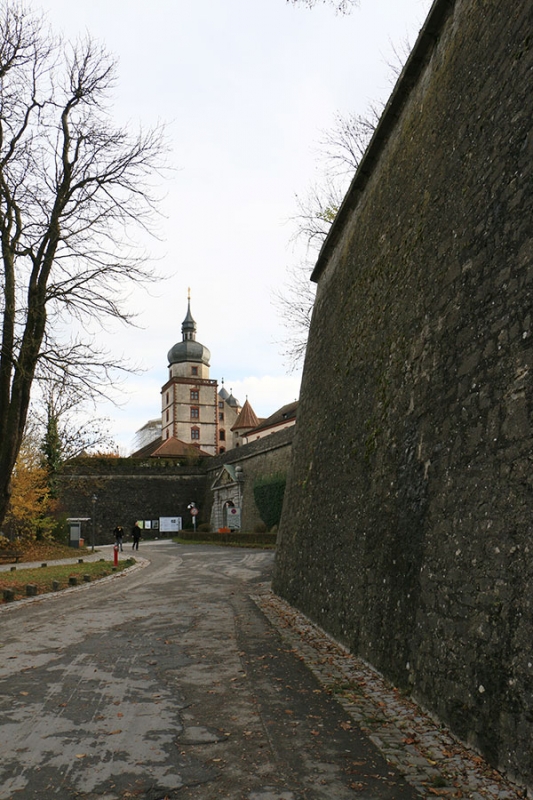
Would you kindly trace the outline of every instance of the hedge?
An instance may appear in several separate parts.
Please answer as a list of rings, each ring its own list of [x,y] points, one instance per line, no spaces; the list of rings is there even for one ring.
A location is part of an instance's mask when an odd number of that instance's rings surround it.
[[[268,530],[279,524],[281,514],[286,482],[286,478],[285,474],[278,473],[273,475],[261,477],[255,480],[253,489],[255,502],[261,518],[266,525]]]

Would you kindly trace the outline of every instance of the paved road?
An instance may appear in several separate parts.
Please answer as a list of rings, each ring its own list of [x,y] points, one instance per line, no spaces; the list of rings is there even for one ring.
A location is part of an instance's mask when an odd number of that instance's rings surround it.
[[[193,547],[162,543],[141,546],[140,555],[149,559],[144,567],[85,588],[3,608],[0,613],[0,799],[47,800],[121,800],[125,798],[199,800],[386,800],[414,800],[418,795],[349,721],[341,706],[327,694],[293,649],[286,645],[252,599],[270,577],[273,556],[270,552],[223,548]]]

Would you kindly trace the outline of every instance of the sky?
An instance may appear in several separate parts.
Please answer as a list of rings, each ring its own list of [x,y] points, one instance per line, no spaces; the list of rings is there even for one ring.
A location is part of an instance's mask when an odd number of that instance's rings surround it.
[[[272,294],[283,287],[288,268],[302,259],[292,240],[296,209],[295,194],[303,194],[318,178],[318,144],[323,132],[333,127],[335,114],[365,114],[369,106],[387,100],[394,82],[390,65],[407,40],[413,44],[430,6],[429,0],[365,0],[348,16],[336,15],[331,7],[322,4],[311,10],[279,0],[42,0],[32,6],[45,12],[53,29],[71,40],[88,33],[118,59],[119,79],[113,96],[113,116],[119,124],[148,127],[165,123],[170,150],[167,172],[160,182],[161,205],[156,237],[145,242],[150,263],[162,278],[155,286],[134,288],[128,297],[129,308],[137,313],[137,328],[118,327],[102,334],[111,354],[143,370],[123,378],[115,396],[121,398],[119,407],[102,401],[90,414],[109,419],[109,428],[123,455],[131,452],[136,430],[160,413],[160,389],[168,378],[167,351],[181,339],[181,325],[187,310],[187,294],[191,290],[191,311],[197,323],[197,339],[211,350],[210,378],[223,382],[243,404],[247,397],[258,416],[265,417],[298,397],[301,373],[289,372],[283,352],[284,328]]]

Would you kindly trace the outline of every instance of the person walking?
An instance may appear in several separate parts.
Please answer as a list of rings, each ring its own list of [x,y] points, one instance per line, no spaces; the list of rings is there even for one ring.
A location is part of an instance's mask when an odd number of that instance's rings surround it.
[[[122,526],[118,525],[114,530],[115,542],[115,546],[117,546],[121,552],[123,550],[123,540],[124,532]]]
[[[132,537],[133,539],[132,550],[139,550],[139,543],[141,532],[138,522],[135,523],[132,529]]]

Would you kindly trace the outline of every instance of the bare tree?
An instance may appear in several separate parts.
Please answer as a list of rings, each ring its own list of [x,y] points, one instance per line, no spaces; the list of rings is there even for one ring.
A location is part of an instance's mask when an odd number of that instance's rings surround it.
[[[379,113],[372,108],[366,117],[354,114],[343,115],[336,113],[333,128],[323,132],[318,144],[318,160],[322,167],[322,179],[309,187],[305,195],[295,195],[297,211],[292,220],[295,225],[293,241],[303,242],[310,256],[316,256],[336,216],[350,182],[362,158],[379,119]]]
[[[305,354],[315,295],[315,288],[309,277],[309,267],[306,263],[290,267],[288,271],[287,279],[282,289],[274,293],[274,301],[287,333],[287,337],[283,343],[285,348],[284,353],[287,367],[291,371],[295,370],[303,361]]]
[[[274,302],[288,335],[284,343],[284,354],[288,368],[294,370],[302,363],[305,352],[315,293],[315,289],[309,278],[317,255],[335,218],[346,191],[375,129],[379,116],[377,110],[371,109],[366,117],[354,114],[344,115],[336,113],[333,128],[323,132],[319,143],[319,161],[322,166],[323,176],[321,182],[310,187],[305,195],[295,195],[297,211],[292,220],[295,226],[293,237],[294,244],[304,244],[305,256],[299,264],[288,266],[286,282],[283,287],[274,293]]]
[[[161,129],[133,134],[110,123],[109,98],[115,79],[115,63],[103,49],[87,39],[71,46],[52,36],[41,18],[27,11],[22,4],[5,0],[0,3],[0,490],[0,526],[9,502],[11,475],[22,440],[34,378],[45,372],[65,375],[90,387],[116,365],[83,334],[68,338],[70,324],[82,332],[94,320],[114,319],[132,321],[121,305],[124,283],[151,277],[141,255],[131,246],[135,226],[149,226],[155,203],[150,181],[162,165],[165,150]]]
[[[35,429],[40,433],[41,449],[47,467],[51,473],[56,473],[63,462],[91,451],[117,452],[117,447],[108,429],[108,420],[104,418],[97,418],[90,414],[87,405],[87,399],[80,387],[72,384],[66,376],[61,379],[47,382],[41,388],[42,396],[37,404],[32,402],[33,411],[29,414],[33,419]]]
[[[315,293],[309,277],[321,247],[333,222],[351,180],[364,154],[383,111],[383,105],[375,104],[370,106],[365,115],[352,114],[344,115],[337,113],[332,128],[324,132],[319,143],[319,161],[322,166],[322,179],[310,187],[305,195],[295,195],[297,212],[291,220],[296,225],[292,240],[304,244],[306,254],[299,264],[288,266],[286,282],[280,290],[274,293],[274,302],[287,333],[283,345],[287,366],[293,371],[303,362]],[[391,43],[391,56],[387,63],[392,85],[398,79],[412,48],[409,38],[404,38],[398,45]],[[359,4],[356,0],[286,0],[312,9],[319,1],[330,4],[340,13],[348,13]],[[423,10],[427,11],[431,0],[424,0]]]
[[[314,184],[308,187],[307,192],[303,195],[295,194],[295,200],[297,211],[292,220],[295,224],[295,230],[291,239],[296,243],[302,241],[308,254],[315,255],[319,250],[337,213],[343,197],[340,183],[329,178],[325,178],[320,184]]]
[[[325,171],[330,175],[341,179],[343,191],[347,189],[347,181],[351,180],[367,148],[368,143],[374,132],[381,116],[381,109],[372,105],[365,115],[351,113],[344,115],[338,112],[335,114],[333,127],[323,132],[319,143],[321,159],[324,163]]]

